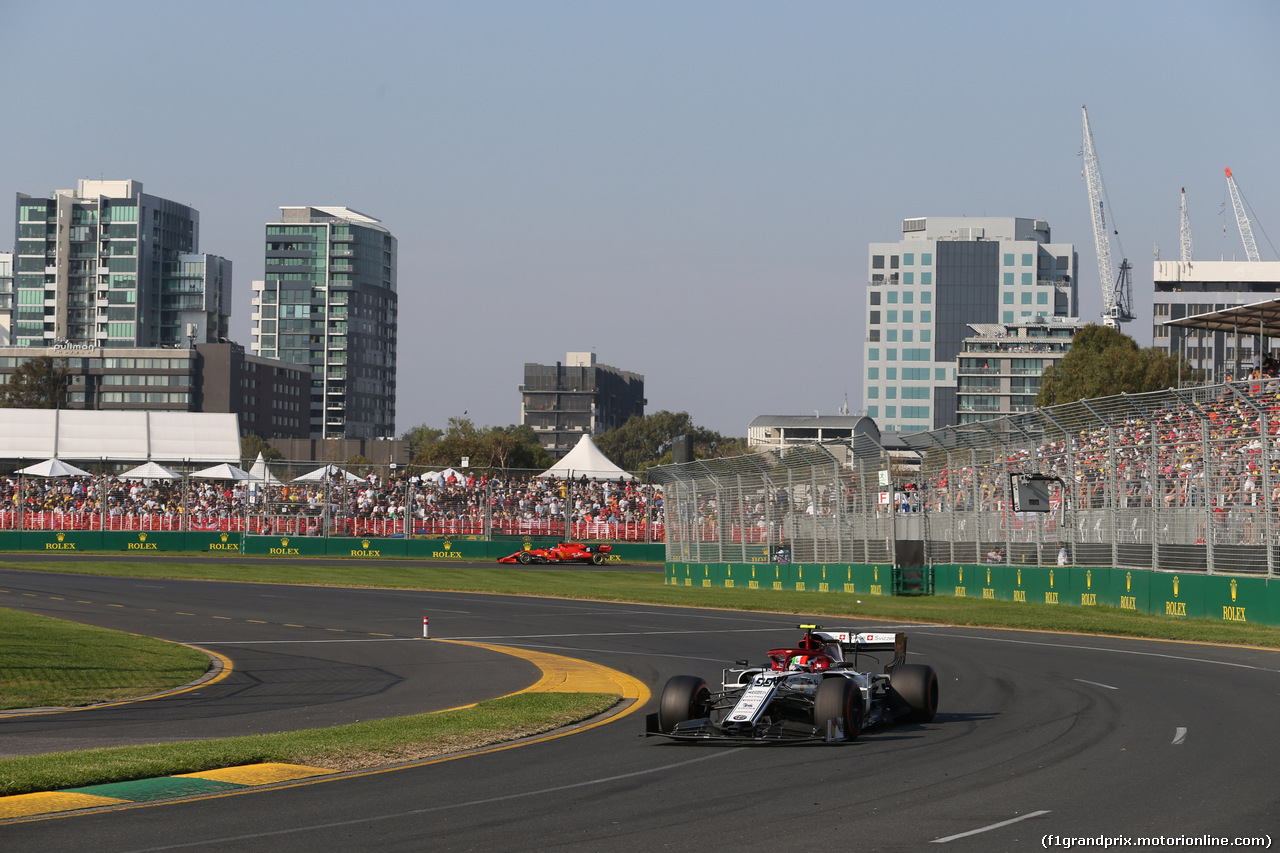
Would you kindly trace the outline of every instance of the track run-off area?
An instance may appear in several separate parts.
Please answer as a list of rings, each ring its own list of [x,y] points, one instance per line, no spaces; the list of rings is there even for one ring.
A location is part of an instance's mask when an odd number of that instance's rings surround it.
[[[524,850],[787,849],[838,845],[859,850],[1036,850],[1075,838],[1269,838],[1280,825],[1280,798],[1275,789],[1280,743],[1274,724],[1280,696],[1280,651],[1185,643],[849,620],[837,627],[898,628],[909,636],[909,661],[933,665],[940,679],[940,710],[933,723],[871,730],[854,743],[752,746],[689,745],[639,737],[667,677],[688,672],[718,684],[722,667],[797,640],[796,615],[458,593],[117,578],[1,570],[0,606],[196,645],[232,662],[227,676],[170,696],[73,712],[0,717],[0,756],[312,728],[450,708],[527,689],[545,673],[526,653],[543,653],[596,664],[631,677],[648,689],[632,713],[566,733],[404,766],[321,777],[179,800],[0,823],[0,848],[7,852],[76,849],[100,851]],[[421,640],[422,618],[430,617],[430,642]]]

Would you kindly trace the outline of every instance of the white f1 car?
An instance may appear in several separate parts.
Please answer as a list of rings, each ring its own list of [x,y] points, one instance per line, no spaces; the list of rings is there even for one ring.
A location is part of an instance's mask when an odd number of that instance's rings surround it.
[[[926,665],[906,664],[906,634],[862,632],[851,629],[823,631],[818,625],[799,625],[806,631],[798,646],[768,650],[769,665],[750,667],[745,659],[723,672],[721,692],[712,693],[704,679],[687,675],[672,676],[662,691],[658,712],[647,715],[645,736],[661,736],[678,740],[724,740],[746,742],[815,741],[837,742],[854,740],[865,728],[902,719],[918,723],[930,722],[937,712],[938,686],[935,670]],[[878,663],[875,653],[892,653],[881,674],[863,670],[867,663]]]

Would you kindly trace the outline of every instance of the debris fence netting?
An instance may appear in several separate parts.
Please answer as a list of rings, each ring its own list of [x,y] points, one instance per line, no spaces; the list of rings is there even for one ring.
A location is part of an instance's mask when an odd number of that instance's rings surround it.
[[[859,435],[852,445],[828,444],[774,449],[745,456],[664,466],[650,472],[664,490],[668,561],[741,562],[781,559],[797,562],[900,563],[905,543],[921,543],[926,564],[967,564],[995,561],[1034,565],[1069,564],[1157,570],[1274,576],[1280,554],[1275,543],[1280,526],[1280,381],[1268,379],[1083,401],[970,424],[901,435],[911,453],[887,450],[871,437]],[[1010,500],[1013,480],[1029,473],[1045,478],[1050,502],[1048,512],[1018,512]]]

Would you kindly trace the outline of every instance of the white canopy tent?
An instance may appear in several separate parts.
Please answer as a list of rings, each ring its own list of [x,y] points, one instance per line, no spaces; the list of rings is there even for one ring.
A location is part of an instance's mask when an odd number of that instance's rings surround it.
[[[596,447],[589,434],[584,433],[576,446],[563,458],[550,468],[537,476],[545,478],[550,477],[574,479],[583,477],[600,480],[630,480],[634,478],[612,462]]]
[[[119,479],[148,480],[168,480],[181,479],[181,475],[155,462],[148,462],[120,474]]]
[[[319,482],[328,478],[335,479],[340,476],[348,482],[359,482],[360,478],[336,465],[326,465],[295,478],[293,482]]]
[[[260,451],[249,472],[252,480],[264,483],[268,485],[279,485],[283,482],[272,474],[269,469],[262,453]]]
[[[88,472],[54,457],[21,469],[17,473],[36,477],[49,478],[87,476],[92,476]]]
[[[227,463],[194,472],[189,476],[193,478],[216,480],[222,480],[245,481],[254,479],[249,473],[238,467]]]

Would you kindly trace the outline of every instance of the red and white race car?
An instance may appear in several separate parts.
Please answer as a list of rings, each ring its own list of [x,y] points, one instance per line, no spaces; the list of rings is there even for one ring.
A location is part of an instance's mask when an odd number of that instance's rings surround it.
[[[690,741],[714,739],[739,742],[824,741],[830,742],[854,740],[866,728],[902,719],[919,724],[933,721],[938,703],[938,680],[931,666],[906,663],[906,634],[842,629],[822,631],[818,625],[800,625],[805,631],[797,646],[769,649],[767,665],[749,666],[745,660],[723,671],[721,688],[713,693],[704,679],[690,675],[672,676],[662,691],[658,712],[647,715],[645,734]],[[890,658],[879,673],[867,665],[881,665],[878,656]]]
[[[586,544],[560,542],[548,548],[528,548],[498,559],[499,563],[540,564],[573,563],[590,563],[594,565],[601,565],[608,561],[612,546],[608,544]]]

